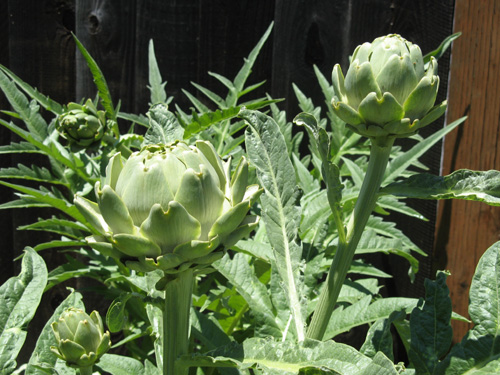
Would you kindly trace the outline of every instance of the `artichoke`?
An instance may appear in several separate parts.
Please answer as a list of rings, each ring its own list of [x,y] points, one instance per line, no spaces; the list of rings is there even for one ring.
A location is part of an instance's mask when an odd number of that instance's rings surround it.
[[[99,360],[102,355],[108,351],[111,346],[110,335],[108,331],[104,332],[102,320],[98,312],[94,311],[89,315],[80,309],[74,308],[69,308],[63,312],[57,321],[53,322],[51,326],[57,342],[57,346],[51,346],[50,349],[58,357],[66,362],[69,367],[80,368],[90,367]]]
[[[257,185],[248,186],[248,162],[242,157],[230,178],[230,160],[223,163],[210,142],[198,141],[194,147],[178,141],[168,145],[150,145],[132,154],[124,164],[120,154],[114,155],[107,166],[104,184],[98,182],[95,187],[97,203],[78,196],[74,200],[77,208],[99,233],[86,239],[89,245],[102,253],[118,258],[124,258],[128,267],[145,272],[160,269],[168,273],[175,274],[191,267],[201,269],[208,266],[223,255],[223,250],[251,232],[258,222],[258,217],[247,215],[252,205],[262,191]]]
[[[100,141],[106,130],[106,117],[104,111],[98,111],[93,102],[89,98],[84,105],[73,103],[69,103],[66,111],[59,116],[55,125],[58,132],[72,144],[85,148],[90,146],[96,142]]]
[[[395,33],[358,46],[353,53],[350,65],[345,78],[339,65],[335,65],[332,75],[334,94],[332,102],[334,112],[356,132],[367,137],[391,136],[406,137],[415,133],[418,129],[431,123],[443,114],[446,108],[446,102],[434,106],[439,84],[436,61],[432,56],[426,68],[420,48]]]

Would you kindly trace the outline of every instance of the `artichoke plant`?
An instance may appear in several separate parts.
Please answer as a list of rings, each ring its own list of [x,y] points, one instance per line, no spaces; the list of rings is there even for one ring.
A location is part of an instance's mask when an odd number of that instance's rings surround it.
[[[106,117],[104,111],[98,111],[93,102],[89,98],[84,105],[73,103],[69,103],[65,112],[59,116],[56,122],[56,128],[60,134],[72,144],[85,148],[90,146],[96,142],[100,141],[104,135],[106,130]]]
[[[248,186],[248,164],[244,156],[239,162],[231,178],[230,173],[230,161],[223,162],[209,142],[199,141],[193,147],[178,141],[168,145],[151,145],[133,154],[124,163],[120,154],[116,154],[108,163],[104,184],[98,182],[95,187],[97,204],[82,197],[75,197],[75,205],[99,233],[87,238],[87,242],[95,249],[107,255],[124,259],[128,267],[145,272],[160,269],[168,273],[178,273],[190,267],[200,269],[207,266],[223,255],[223,248],[230,246],[249,233],[258,224],[258,217],[248,215],[250,208],[262,191],[257,185]]]
[[[75,308],[69,308],[63,312],[57,321],[53,322],[51,326],[56,339],[57,346],[51,346],[50,349],[58,357],[66,362],[68,366],[76,368],[89,368],[100,359],[102,355],[108,351],[111,346],[110,335],[108,331],[104,332],[102,319],[97,311],[93,311],[90,315],[86,314],[83,310]]]
[[[370,137],[388,136],[405,137],[414,134],[418,129],[431,123],[443,114],[446,108],[446,102],[434,106],[439,85],[436,60],[432,57],[426,66],[419,47],[396,34],[392,34],[358,46],[353,53],[350,65],[345,78],[339,65],[335,65],[332,75],[334,97],[332,102],[335,113],[357,133]]]

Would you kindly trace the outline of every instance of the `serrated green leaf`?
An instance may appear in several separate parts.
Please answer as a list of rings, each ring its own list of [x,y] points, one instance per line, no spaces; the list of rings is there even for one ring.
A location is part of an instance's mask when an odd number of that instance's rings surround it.
[[[255,165],[258,178],[265,192],[261,197],[262,207],[262,216],[270,244],[273,248],[277,267],[287,292],[298,340],[302,341],[304,337],[304,322],[299,291],[300,286],[299,273],[302,249],[297,237],[300,220],[300,210],[297,204],[299,192],[297,188],[294,169],[288,154],[285,141],[275,121],[262,113],[245,110],[239,115],[248,122],[249,126],[246,131],[246,147],[250,161]]]
[[[448,351],[451,345],[452,339],[452,328],[450,324],[451,319],[452,305],[449,295],[449,290],[446,284],[446,274],[443,272],[438,272],[436,280],[432,281],[428,279],[425,280],[425,286],[426,292],[425,299],[421,299],[416,308],[412,311],[410,320],[411,336],[409,356],[418,374],[436,374],[436,366],[438,362]]]
[[[10,374],[16,368],[16,358],[24,343],[27,333],[27,325],[33,318],[40,302],[47,279],[47,269],[44,261],[32,248],[26,248],[22,263],[20,274],[7,280],[0,288],[0,373]]]
[[[376,233],[392,238],[400,239],[405,247],[414,251],[423,256],[427,256],[428,255],[424,252],[407,237],[402,231],[397,228],[395,223],[387,221],[384,221],[381,217],[375,216],[371,216],[368,221],[366,228],[374,230]]]
[[[59,234],[63,236],[75,239],[80,241],[89,231],[87,227],[82,224],[78,222],[62,219],[55,217],[47,219],[40,219],[36,222],[31,224],[25,225],[18,227],[18,230],[37,230],[50,232]]]
[[[182,140],[184,135],[184,130],[179,123],[175,115],[169,111],[167,106],[163,104],[156,104],[148,111],[147,115],[149,119],[149,127],[144,137],[144,144],[156,144],[160,143],[164,144],[168,144],[177,140]]]
[[[402,201],[392,196],[380,196],[377,200],[377,206],[385,210],[389,210],[401,213],[406,215],[410,217],[416,218],[425,221],[429,220],[419,213],[419,212],[408,206]]]
[[[107,353],[103,355],[99,361],[95,366],[103,370],[112,375],[129,375],[134,374],[142,375],[144,371],[144,367],[141,362],[133,358],[120,355],[112,354]]]
[[[391,278],[393,276],[381,270],[370,264],[355,260],[351,263],[348,273],[351,274],[356,274],[382,278]]]
[[[462,32],[457,32],[445,38],[438,47],[434,50],[424,55],[424,63],[428,63],[429,62],[431,57],[434,57],[437,61],[442,56],[451,45],[452,42],[456,39],[461,36]]]
[[[231,91],[235,91],[236,89],[231,81],[227,78],[219,74],[212,72],[208,72],[209,75],[215,78],[225,86]]]
[[[29,142],[20,142],[18,143],[12,142],[8,145],[4,145],[0,146],[0,154],[21,153],[44,153]]]
[[[390,194],[403,197],[423,199],[458,199],[471,200],[483,202],[493,206],[500,206],[500,171],[493,170],[485,171],[458,170],[446,176],[437,176],[429,174],[419,174],[413,175],[404,180],[393,183],[385,187],[381,191],[382,194]]]
[[[386,357],[393,361],[394,360],[393,345],[393,339],[391,329],[392,323],[396,320],[401,320],[406,316],[406,312],[404,311],[395,311],[387,318],[378,320],[370,326],[365,341],[360,349],[361,353],[373,359],[381,351]]]
[[[17,88],[13,81],[11,81],[0,69],[0,87],[9,102],[13,108],[15,112],[17,112],[25,123],[31,135],[41,142],[47,137],[47,124],[39,113],[39,108],[35,101],[29,102],[22,92]]]
[[[384,184],[390,183],[397,179],[407,168],[430,148],[443,138],[443,137],[465,121],[467,117],[462,117],[436,132],[425,139],[420,141],[409,150],[403,153],[391,161],[390,162],[387,167],[384,178]]]
[[[231,339],[224,331],[216,318],[212,315],[201,313],[192,307],[191,312],[191,333],[195,339],[199,340],[204,347],[208,350],[212,350],[218,347],[231,344]]]
[[[84,309],[84,307],[81,294],[77,292],[71,292],[69,296],[59,305],[45,325],[37,340],[34,351],[32,352],[26,371],[26,375],[42,375],[46,373],[43,369],[49,369],[56,365],[57,358],[50,349],[50,346],[56,346],[56,340],[51,327],[51,324],[59,318],[63,311],[70,307],[72,307]]]
[[[234,344],[214,350],[203,356],[196,355],[181,357],[180,362],[185,365],[192,366],[223,367],[237,367],[241,370],[252,368],[263,370],[265,374],[280,375],[297,375],[299,371],[314,368],[321,369],[342,375],[360,374],[372,361],[349,346],[331,341],[322,342],[310,340],[300,344],[291,341],[281,342],[265,339],[251,338],[246,340],[241,344]]]
[[[54,194],[46,190],[42,190],[42,188],[39,190],[24,186],[15,184],[8,183],[4,181],[0,181],[0,185],[1,184],[25,194],[27,194],[33,199],[42,204],[47,204],[65,213],[73,218],[78,221],[84,223],[86,222],[83,216],[78,211],[75,206],[64,200],[56,197],[55,198]]]
[[[438,364],[436,373],[449,375],[460,374],[488,374],[489,368],[497,369],[500,355],[500,241],[488,248],[479,261],[471,285],[469,295],[470,302],[469,309],[469,314],[475,325],[473,329],[469,331],[459,344],[455,345],[445,359]]]
[[[11,71],[4,66],[0,64],[0,69],[13,81],[32,98],[34,99],[41,105],[46,109],[58,115],[63,112],[63,106],[46,96],[41,93],[35,88],[34,88],[22,80],[16,75]]]
[[[255,275],[255,271],[249,266],[249,256],[242,253],[236,253],[232,260],[227,253],[221,260],[215,262],[213,265],[236,289],[249,305],[252,312],[257,318],[257,324],[263,327],[257,327],[258,331],[264,334],[276,337],[281,337],[283,328],[277,325],[276,317],[273,313],[273,307],[266,288],[258,279]]]
[[[361,375],[398,375],[399,373],[394,364],[383,352],[378,352],[374,357],[372,362],[366,368]]]
[[[116,118],[116,113],[111,97],[110,91],[107,84],[106,80],[101,70],[93,58],[74,34],[73,33],[73,37],[77,46],[77,47],[84,58],[90,70],[97,88],[102,105],[106,112],[107,117],[114,119]]]
[[[242,240],[238,241],[236,245],[232,246],[232,249],[252,255],[252,256],[263,260],[270,263],[273,256],[272,247],[268,244],[253,240],[248,240]]]
[[[260,51],[263,46],[268,38],[271,32],[273,27],[273,23],[271,23],[267,30],[250,53],[248,57],[244,61],[244,65],[237,74],[233,82],[234,85],[237,91],[240,92],[243,90],[244,86],[249,75]]]
[[[153,40],[151,39],[149,42],[148,54],[149,78],[149,85],[148,87],[151,93],[150,105],[160,104],[167,104],[167,95],[165,89],[166,82],[163,82],[156,59]]]
[[[364,179],[365,173],[361,168],[359,168],[361,167],[351,160],[347,158],[342,158],[345,164],[349,171],[355,186],[360,187],[361,187],[362,184]]]
[[[214,103],[216,104],[218,108],[223,109],[227,106],[226,105],[225,100],[221,98],[221,97],[210,90],[194,82],[190,83],[195,87]]]
[[[232,107],[224,109],[219,109],[215,111],[208,111],[199,116],[193,113],[193,117],[191,121],[186,125],[184,135],[184,139],[189,139],[192,135],[200,132],[217,123],[234,118],[239,114],[241,107]]]
[[[345,308],[337,308],[333,313],[324,336],[325,339],[332,338],[341,333],[346,332],[357,326],[373,322],[379,319],[387,318],[395,311],[404,310],[409,311],[415,307],[417,303],[417,299],[411,298],[393,297],[380,299],[371,303],[372,296],[366,296],[356,303]]]
[[[148,128],[149,126],[149,121],[147,117],[142,114],[139,114],[139,115],[121,112],[117,112],[117,118],[120,118],[131,122],[142,126]]]
[[[22,164],[18,164],[16,169],[15,167],[4,168],[0,169],[0,178],[11,179],[22,179],[36,181],[45,182],[53,184],[57,184],[67,186],[67,184],[58,179],[52,175],[51,171],[43,167],[41,168],[35,165],[28,167]]]

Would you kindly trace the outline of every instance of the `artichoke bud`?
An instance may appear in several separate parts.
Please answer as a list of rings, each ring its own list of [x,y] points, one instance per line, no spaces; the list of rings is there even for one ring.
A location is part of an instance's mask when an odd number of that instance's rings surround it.
[[[437,74],[437,61],[432,57],[426,67],[420,48],[395,33],[387,36],[378,38],[371,43],[365,43],[357,47],[353,53],[350,65],[345,78],[339,65],[335,65],[332,75],[334,94],[332,102],[334,111],[353,131],[371,138],[392,136],[397,137],[406,137],[412,135],[420,128],[427,125],[443,114],[446,108],[446,102],[434,106],[439,86],[439,78]]]
[[[248,186],[248,164],[245,158],[241,158],[231,177],[229,161],[223,162],[209,142],[199,141],[190,146],[183,142],[178,141],[167,145],[150,145],[132,155],[124,163],[119,153],[110,159],[103,183],[96,183],[97,204],[80,197],[75,197],[75,205],[90,224],[100,234],[87,238],[88,244],[96,250],[123,259],[130,268],[143,272],[160,269],[168,273],[176,273],[189,268],[203,269],[222,256],[225,249],[250,233],[258,223],[258,218],[248,215],[252,205],[262,192],[257,185]]]
[[[63,312],[57,321],[53,322],[51,326],[56,340],[56,346],[51,346],[50,349],[55,355],[66,362],[68,366],[75,368],[89,367],[96,363],[107,352],[111,346],[110,335],[108,331],[104,332],[103,322],[98,312],[94,311],[89,315],[80,309],[74,308],[69,308]]]
[[[107,122],[104,110],[98,111],[92,101],[88,99],[83,106],[74,102],[67,105],[67,110],[58,117],[55,124],[57,130],[61,136],[68,140],[70,144],[85,148],[89,147],[101,140],[104,135],[107,128]]]

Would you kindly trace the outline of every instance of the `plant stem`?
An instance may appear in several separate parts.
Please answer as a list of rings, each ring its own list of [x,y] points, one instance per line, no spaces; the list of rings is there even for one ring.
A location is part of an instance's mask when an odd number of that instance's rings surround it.
[[[83,367],[79,368],[79,371],[80,375],[92,375],[93,373],[93,366],[89,366],[87,367]]]
[[[190,324],[190,313],[194,276],[191,268],[174,276],[174,278],[165,285],[165,303],[163,313],[163,375],[187,375],[189,368],[179,365],[176,361],[178,357],[188,353]]]
[[[317,307],[313,314],[311,322],[307,331],[307,337],[318,340],[322,340],[334,309],[341,289],[349,269],[358,244],[367,222],[376,204],[377,196],[389,160],[394,138],[377,138],[372,140],[372,146],[370,152],[370,158],[365,178],[362,185],[359,196],[356,202],[353,213],[347,227],[347,234],[345,242],[340,242],[336,252],[324,287],[320,295]]]

